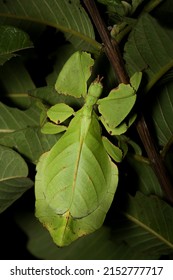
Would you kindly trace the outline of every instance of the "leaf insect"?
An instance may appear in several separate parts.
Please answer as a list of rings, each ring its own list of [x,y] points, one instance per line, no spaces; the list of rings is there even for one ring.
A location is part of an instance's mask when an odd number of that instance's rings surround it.
[[[54,241],[58,246],[67,246],[80,237],[91,233],[101,227],[112,202],[118,183],[118,170],[117,165],[113,162],[108,154],[108,151],[116,161],[121,161],[121,151],[118,147],[114,148],[105,138],[102,142],[101,129],[99,119],[94,109],[94,105],[98,103],[98,108],[105,123],[112,128],[121,122],[128,113],[130,109],[126,110],[126,114],[122,113],[116,121],[112,119],[112,115],[107,108],[107,102],[112,102],[113,97],[115,104],[120,97],[118,94],[115,99],[112,92],[107,99],[99,99],[102,92],[102,85],[98,77],[88,88],[87,83],[91,75],[91,68],[94,62],[90,54],[83,52],[75,52],[66,63],[59,75],[55,85],[57,92],[78,98],[82,96],[85,101],[83,107],[76,112],[66,104],[62,103],[56,104],[47,111],[47,115],[52,122],[55,122],[60,131],[66,130],[64,134],[52,148],[49,152],[43,154],[38,162],[37,169],[35,189],[36,203],[36,216],[40,221],[48,230]],[[61,124],[72,115],[74,115],[67,129]],[[133,87],[129,86],[127,90],[131,99],[134,93]],[[43,132],[47,134],[47,128],[43,126]],[[135,102],[133,96],[130,106]],[[48,134],[52,130],[49,127]]]

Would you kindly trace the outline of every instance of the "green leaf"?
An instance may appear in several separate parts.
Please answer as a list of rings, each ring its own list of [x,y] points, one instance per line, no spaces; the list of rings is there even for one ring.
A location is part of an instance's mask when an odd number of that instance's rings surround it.
[[[28,109],[23,111],[16,108],[11,108],[2,103],[0,103],[0,133],[7,133],[22,129],[27,127],[27,126],[31,127],[32,126],[37,126],[39,123],[40,117],[40,113],[37,106],[32,106]]]
[[[53,135],[45,135],[40,132],[40,111],[38,107],[34,105],[29,108],[30,109],[24,110],[20,110],[15,108],[11,108],[1,103],[0,104],[0,144],[10,147],[14,148],[27,159],[32,162],[36,163],[41,154],[49,150],[56,142],[60,135],[57,136]]]
[[[36,200],[36,215],[39,219],[48,229],[55,243],[60,246],[68,245],[73,241],[82,236],[90,233],[101,227],[105,218],[107,212],[112,202],[117,185],[118,179],[118,171],[116,166],[112,163],[103,146],[101,136],[100,126],[93,111],[91,100],[93,100],[93,96],[88,95],[86,102],[83,108],[77,112],[75,116],[72,120],[66,132],[54,146],[49,153],[44,154],[41,158],[37,167],[37,171],[35,188]]]
[[[68,60],[65,64],[60,73],[58,77],[55,86],[56,91],[59,93],[71,95],[78,98],[82,96],[86,97],[87,91],[87,82],[88,80],[91,75],[91,68],[94,64],[94,60],[92,59],[90,54],[83,52],[75,52]]]
[[[133,188],[140,191],[141,192],[146,195],[155,195],[161,198],[165,197],[164,196],[160,185],[157,177],[153,171],[153,170],[147,159],[139,155],[132,156],[131,154],[127,156],[128,166],[127,178],[129,182],[129,184],[133,184]],[[135,178],[135,181],[130,181],[130,178]]]
[[[29,36],[23,31],[17,28],[10,26],[0,26],[0,65],[2,65],[8,60],[14,56],[15,56],[15,52],[28,48],[31,48],[33,45],[29,38]]]
[[[138,71],[142,71],[147,74],[147,85],[145,90],[149,91],[154,84],[173,66],[173,50],[172,52],[173,37],[172,30],[169,30],[169,32],[164,28],[153,18],[147,14],[143,14],[139,19],[136,25],[130,34],[128,41],[125,46],[125,53],[124,57],[126,62],[129,73],[132,74]]]
[[[57,141],[61,136],[62,135],[48,135],[41,133],[40,128],[41,127],[34,127],[30,128],[26,128],[21,130],[17,130],[13,132],[9,133],[4,133],[0,135],[0,144],[13,148],[14,148],[22,155],[28,160],[35,164],[37,163],[40,156],[44,153],[51,149],[52,147]]]
[[[123,158],[122,152],[120,148],[112,144],[108,139],[109,138],[103,137],[102,140],[103,140],[103,144],[107,152],[113,160],[117,162],[121,162],[122,160],[122,156]]]
[[[76,98],[72,96],[68,95],[67,96],[62,94],[57,93],[57,92],[54,87],[50,86],[45,86],[47,87],[43,87],[32,90],[29,92],[31,96],[42,100],[43,102],[51,106],[55,105],[58,103],[64,103],[76,109],[78,109],[82,107],[84,103],[84,99],[82,98]]]
[[[123,215],[124,217],[119,224],[117,220],[116,229],[114,233],[114,238],[115,242],[122,240],[129,245],[131,250],[135,250],[139,252],[142,252],[147,255],[154,256],[158,258],[162,255],[167,254],[173,252],[173,237],[172,233],[173,229],[172,227],[173,223],[173,208],[165,202],[161,200],[156,196],[152,196],[148,197],[139,192],[138,192],[135,197],[130,196],[126,203],[127,207],[123,211]]]
[[[35,86],[20,57],[16,57],[9,61],[4,64],[3,67],[0,67],[0,77],[1,89],[1,93],[5,98],[7,100],[11,102],[16,106],[22,109],[24,109],[28,108],[31,104],[31,98],[28,94],[28,91],[33,89],[36,87]]]
[[[155,131],[157,136],[159,145],[163,147],[165,147],[168,143],[169,145],[172,143],[173,127],[172,117],[173,99],[172,90],[173,92],[173,84],[171,81],[170,83],[166,83],[166,84],[157,88],[157,94],[153,94],[153,99],[151,99],[151,105],[148,111],[148,115],[150,115],[153,120],[154,127],[154,131]]]
[[[111,91],[107,97],[98,100],[98,107],[99,111],[102,115],[103,118],[109,127],[114,128],[118,126],[125,118],[129,113],[134,105],[134,104],[136,100],[136,95],[134,89],[129,85],[121,84],[115,89],[111,90]]]
[[[13,150],[3,146],[0,146],[0,213],[4,211],[6,209],[15,201],[20,197],[22,196],[24,192],[28,190],[33,184],[33,183],[28,177],[27,179],[28,172],[28,168],[25,162],[21,156]]]
[[[58,103],[60,104],[57,104],[53,106],[47,111],[47,115],[51,121],[56,122],[54,123],[59,124],[61,123],[67,119],[71,116],[73,115],[74,111],[71,107],[63,103]]]
[[[126,3],[125,1],[117,0],[96,0],[99,2],[107,6],[108,10],[108,12],[112,14],[112,15],[119,14],[120,16],[124,16],[125,15],[125,11],[124,2]],[[126,4],[130,6],[128,3]]]
[[[34,1],[21,0],[17,1],[12,1],[2,2],[0,6],[0,14],[1,20],[6,22],[10,21],[11,23],[11,18],[16,19],[15,23],[21,23],[22,19],[24,21],[33,22],[36,24],[41,23],[39,24],[48,25],[57,28],[65,34],[67,40],[68,40],[78,49],[93,50],[97,50],[101,46],[94,40],[94,32],[93,27],[89,18],[87,14],[81,5],[79,0],[70,0],[72,1],[64,0],[40,0]]]
[[[75,51],[76,51],[73,45],[71,44],[64,44],[64,45],[57,47],[57,48],[54,54],[55,57],[54,58],[53,72],[49,74],[46,78],[47,84],[50,86],[54,86],[56,82],[58,76],[61,70],[66,62]]]

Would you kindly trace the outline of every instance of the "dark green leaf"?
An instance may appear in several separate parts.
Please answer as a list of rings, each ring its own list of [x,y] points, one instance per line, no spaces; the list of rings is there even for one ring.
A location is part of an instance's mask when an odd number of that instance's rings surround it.
[[[14,131],[23,129],[27,127],[38,126],[39,122],[40,115],[40,111],[39,111],[37,106],[32,106],[28,109],[24,111],[20,110],[16,108],[11,108],[7,106],[2,103],[0,103],[0,136],[3,133],[15,132]]]
[[[21,156],[19,154],[12,150],[6,147],[2,146],[0,146],[0,213],[4,211],[7,208],[15,201],[26,191],[33,185],[33,183],[28,177],[27,179],[28,172],[28,168],[25,162]]]
[[[1,93],[8,101],[12,102],[14,107],[14,104],[20,108],[24,109],[28,108],[31,103],[31,98],[32,97],[28,96],[28,91],[35,88],[35,86],[30,76],[20,58],[21,57],[16,57],[18,58],[14,58],[1,67],[0,68],[0,75]]]
[[[147,82],[146,91],[150,90],[153,85],[173,66],[173,51],[172,47],[173,43],[173,37],[171,31],[168,34],[167,30],[160,26],[158,22],[148,14],[144,14],[144,15],[140,17],[136,25],[130,35],[125,47],[125,55],[124,55],[129,73],[132,74],[137,71],[144,71],[147,75]]]
[[[173,89],[173,83],[171,82],[157,88],[155,94],[153,94],[153,99],[151,99],[151,108],[148,112],[148,116],[149,114],[153,120],[154,124],[154,128],[157,136],[159,145],[163,146],[167,145],[169,141],[171,141],[173,133],[173,124],[172,120],[173,106],[173,93],[172,95]]]
[[[66,96],[62,94],[57,93],[57,92],[53,86],[45,86],[47,87],[38,88],[30,91],[30,95],[36,98],[42,99],[41,100],[45,103],[46,103],[51,106],[55,105],[58,103],[65,103],[70,106],[76,109],[78,109],[83,105],[84,101],[84,99],[82,98],[76,98],[72,96]]]
[[[165,202],[161,200],[156,196],[152,196],[148,197],[139,192],[138,192],[135,197],[130,197],[126,203],[127,207],[123,211],[123,217],[119,224],[117,220],[116,229],[114,233],[115,242],[124,240],[123,241],[130,246],[131,250],[135,250],[145,254],[149,254],[152,259],[152,256],[159,258],[163,254],[168,254],[173,252],[173,234],[172,236],[173,228],[173,208]]]
[[[141,191],[143,194],[148,195],[152,195],[150,194],[156,195],[162,198],[164,196],[157,178],[152,168],[147,159],[146,159],[139,155],[134,156],[130,155],[127,158],[129,166],[128,167],[128,172],[127,176],[129,177],[129,181],[131,177],[132,179],[132,180],[130,184],[133,184],[133,189]]]
[[[14,148],[28,160],[36,164],[40,156],[45,152],[51,149],[51,148],[57,141],[61,135],[62,134],[54,135],[48,135],[41,133],[40,128],[38,127],[35,127],[31,128],[27,128],[20,130],[15,131],[11,133],[6,133],[0,136],[0,144],[10,147]]]
[[[70,44],[65,44],[65,45],[58,47],[55,54],[56,56],[54,60],[54,67],[53,72],[49,74],[46,80],[48,85],[50,86],[54,86],[56,82],[58,76],[62,68],[66,62],[75,51],[75,48]]]
[[[13,147],[27,159],[32,162],[36,163],[41,154],[47,151],[55,144],[57,140],[61,135],[56,136],[54,135],[46,135],[41,133],[40,128],[40,111],[38,107],[34,105],[28,109],[24,111],[15,108],[11,108],[1,103],[0,104],[0,144],[10,147]]]
[[[32,47],[33,46],[31,41],[30,40],[28,35],[23,31],[17,28],[10,26],[0,26],[0,65],[4,64],[4,63],[15,55],[14,53],[20,50]]]
[[[2,19],[7,21],[8,17],[15,19],[19,21],[23,20],[52,26],[60,30],[65,33],[66,38],[78,49],[96,49],[100,48],[100,44],[95,41],[93,27],[88,16],[83,8],[80,4],[80,0],[70,0],[72,1],[64,0],[39,0],[35,1],[21,0],[17,1],[9,0],[6,2],[2,2],[0,6],[0,15]]]

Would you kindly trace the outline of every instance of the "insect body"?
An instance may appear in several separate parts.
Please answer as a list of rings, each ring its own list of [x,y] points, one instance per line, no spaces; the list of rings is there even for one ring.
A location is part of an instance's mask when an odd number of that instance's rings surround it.
[[[50,151],[42,156],[37,167],[36,186],[35,192],[36,194],[36,215],[49,231],[56,244],[60,246],[67,245],[79,237],[85,235],[94,231],[102,225],[106,214],[112,202],[117,185],[118,179],[118,171],[116,165],[112,163],[108,155],[105,150],[102,142],[100,126],[96,115],[93,110],[93,106],[98,98],[88,93],[85,105],[76,114],[72,120],[67,130],[57,143],[53,147]]]

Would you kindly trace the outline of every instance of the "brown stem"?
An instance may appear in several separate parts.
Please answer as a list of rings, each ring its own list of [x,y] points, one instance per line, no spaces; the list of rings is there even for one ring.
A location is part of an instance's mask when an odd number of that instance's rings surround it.
[[[156,175],[164,193],[166,197],[166,200],[173,204],[173,189],[172,184],[169,178],[169,177],[164,161],[159,152],[158,152],[151,134],[151,132],[149,129],[145,119],[143,115],[142,115],[140,119],[138,121],[136,125],[137,130],[140,137],[142,141],[146,151],[152,167]]]
[[[114,71],[117,76],[120,83],[125,83],[125,84],[129,83],[129,78],[126,72],[124,64],[117,42],[113,42],[107,29],[102,19],[95,3],[95,1],[91,0],[83,0],[84,3],[97,29],[103,43],[105,52],[109,60],[113,67]],[[157,150],[150,130],[149,129],[145,119],[142,114],[137,123],[136,127],[139,135],[146,151],[149,159],[151,163],[153,169],[158,179],[164,193],[165,193],[167,201],[173,204],[173,188],[170,180],[163,160],[160,154]]]
[[[95,1],[91,0],[84,0],[83,2],[87,8],[90,15],[97,29],[102,41],[104,45],[104,50],[110,62],[119,81],[119,82],[127,84],[129,83],[129,78],[124,67],[124,65],[122,57],[119,50],[118,44],[114,41],[112,40],[103,20],[102,19],[95,3]]]

